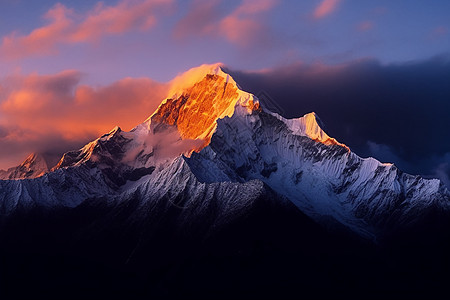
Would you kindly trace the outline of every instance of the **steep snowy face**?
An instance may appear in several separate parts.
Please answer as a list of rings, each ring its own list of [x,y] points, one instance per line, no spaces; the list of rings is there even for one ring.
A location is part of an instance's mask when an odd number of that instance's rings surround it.
[[[34,178],[39,177],[48,172],[49,168],[47,163],[45,159],[42,155],[36,153],[32,153],[18,166],[9,169],[0,173],[0,179],[19,179]]]
[[[335,139],[328,136],[322,129],[319,124],[320,120],[316,114],[317,113],[311,112],[302,117],[294,119],[286,119],[276,114],[272,114],[288,126],[289,129],[296,135],[306,136],[310,138],[315,141],[319,142],[326,145],[338,145],[343,147],[350,151],[350,149],[345,145],[339,142]]]
[[[172,97],[168,98],[160,105],[156,111],[146,122],[149,127],[154,131],[158,131],[169,126],[175,126],[183,139],[199,140],[203,141],[199,148],[194,150],[199,150],[209,144],[211,137],[217,126],[217,120],[232,116],[236,106],[241,106],[246,108],[250,111],[259,109],[259,103],[256,97],[239,89],[236,83],[229,75],[224,73],[218,65],[214,65],[207,68],[203,78],[192,86],[176,92]]]
[[[363,236],[373,239],[380,232],[413,224],[436,209],[444,211],[450,211],[450,194],[438,180],[429,180],[403,173],[391,164],[383,164],[372,158],[363,159],[351,152],[349,148],[326,135],[319,126],[315,114],[309,114],[299,119],[287,120],[278,115],[263,111],[254,111],[249,114],[239,109],[232,117],[219,120],[217,129],[211,140],[210,145],[187,160],[192,169],[201,181],[207,182],[230,181],[244,182],[253,179],[260,179],[277,192],[290,200],[305,213],[317,221],[328,226],[333,223],[343,225]]]

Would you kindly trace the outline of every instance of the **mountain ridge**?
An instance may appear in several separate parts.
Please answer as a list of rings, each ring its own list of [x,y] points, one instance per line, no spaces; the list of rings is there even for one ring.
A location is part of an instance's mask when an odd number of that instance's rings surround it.
[[[211,184],[217,182],[233,182],[244,183],[250,180],[259,180],[293,203],[304,213],[325,226],[332,220],[367,238],[375,240],[377,235],[414,222],[414,218],[437,206],[446,211],[450,209],[449,192],[438,179],[430,180],[400,172],[393,164],[384,164],[372,158],[361,158],[352,152],[347,146],[328,136],[321,128],[316,113],[310,113],[296,119],[286,119],[275,113],[263,109],[255,96],[242,90],[230,76],[222,71],[220,64],[197,67],[180,76],[193,85],[181,84],[182,88],[164,100],[150,117],[127,133],[117,127],[78,150],[68,151],[50,172],[82,168],[75,173],[88,178],[94,174],[104,187],[99,189],[99,193],[108,190],[120,198],[127,193],[127,188],[137,189],[151,181],[162,190],[172,193],[161,185],[166,179],[159,177],[178,159],[186,161],[188,168],[200,182]],[[78,195],[74,201],[68,200],[71,206],[80,202]],[[86,190],[79,195],[91,195],[92,191]],[[21,201],[16,196],[14,201],[12,207]],[[38,203],[41,199],[28,200]],[[174,171],[179,176],[188,176]],[[194,197],[186,192],[185,197]],[[44,202],[53,203],[56,199]],[[160,178],[155,183],[153,178]]]
[[[376,299],[397,293],[419,299],[431,294],[442,295],[447,291],[450,241],[450,194],[439,180],[429,180],[402,172],[394,164],[384,164],[372,158],[362,158],[324,132],[315,113],[289,120],[264,108],[255,96],[242,92],[229,75],[222,75],[215,65],[195,69],[186,82],[177,82],[183,88],[168,97],[149,118],[128,132],[117,127],[77,150],[66,152],[55,167],[35,179],[0,180],[0,296],[15,299],[30,298],[44,295],[48,299],[82,298],[89,294],[101,298],[220,298],[227,299],[239,296],[282,299],[303,296],[314,299],[333,298],[360,299],[361,295]]]
[[[10,168],[6,171],[0,170],[0,180],[15,179],[27,179],[34,178],[42,176],[50,170],[47,161],[44,156],[38,153],[30,153],[27,157],[21,164],[15,167]]]

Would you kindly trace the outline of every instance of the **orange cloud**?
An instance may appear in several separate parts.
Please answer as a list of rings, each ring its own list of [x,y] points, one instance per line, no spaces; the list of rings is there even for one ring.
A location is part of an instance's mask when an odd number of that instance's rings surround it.
[[[49,131],[55,131],[67,138],[79,138],[91,133],[97,135],[108,131],[117,124],[127,131],[147,118],[156,108],[167,93],[167,84],[159,83],[147,78],[125,78],[107,86],[95,88],[85,85],[79,85],[81,74],[76,71],[65,71],[55,75],[39,75],[35,74],[15,79],[17,85],[1,102],[0,111],[7,120],[25,130],[41,133],[45,133]]]
[[[50,24],[33,30],[29,35],[23,36],[19,36],[14,33],[8,36],[4,37],[0,46],[0,55],[10,58],[15,58],[27,56],[33,54],[51,54],[54,50],[54,46],[58,40],[62,38],[67,31],[73,26],[73,22],[68,17],[72,12],[63,5],[61,4],[57,4],[44,15],[44,19],[49,20]]]
[[[29,35],[20,35],[13,33],[3,38],[0,47],[0,55],[9,58],[18,58],[33,55],[44,55],[54,53],[58,44],[63,44],[92,41],[106,35],[113,35],[122,33],[133,30],[147,30],[153,26],[156,22],[156,14],[159,8],[166,8],[172,4],[173,0],[142,0],[136,1],[126,0],[122,0],[115,6],[108,6],[100,2],[90,11],[84,16],[78,16],[70,9],[61,4],[57,4],[44,15],[44,19],[49,21],[49,24],[33,30]]]
[[[323,18],[331,14],[336,10],[340,0],[323,0],[315,9],[313,14],[314,18],[318,19]]]
[[[107,86],[95,87],[79,84],[82,76],[78,71],[68,70],[55,75],[43,75],[33,74],[26,76],[17,76],[4,79],[8,83],[0,86],[8,86],[8,90],[0,89],[0,167],[11,166],[25,157],[28,153],[36,151],[48,151],[50,147],[59,147],[61,151],[69,150],[101,135],[117,125],[125,130],[129,130],[144,121],[155,110],[167,93],[169,87],[169,83],[159,83],[147,78],[125,78]]]
[[[199,35],[203,36],[208,35],[218,37],[223,37],[230,42],[242,46],[252,45],[267,34],[264,26],[260,18],[260,14],[268,11],[276,5],[277,1],[273,0],[251,1],[245,0],[228,15],[221,15],[218,6],[220,2],[216,0],[206,4],[200,1],[195,1],[190,11],[176,26],[174,32],[175,37],[181,38],[193,35]]]

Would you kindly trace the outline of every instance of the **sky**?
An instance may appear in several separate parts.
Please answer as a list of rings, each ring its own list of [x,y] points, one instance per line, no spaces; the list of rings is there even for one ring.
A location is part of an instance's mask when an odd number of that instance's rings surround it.
[[[360,154],[395,163],[408,172],[441,178],[447,183],[450,172],[449,103],[450,11],[450,1],[387,1],[314,0],[296,1],[267,0],[253,1],[231,1],[119,0],[98,2],[89,0],[0,0],[0,169],[17,165],[31,152],[36,151],[56,155],[80,146],[117,125],[128,131],[149,116],[167,94],[172,78],[191,68],[206,63],[222,62],[242,87],[271,101],[286,117],[296,117],[311,111],[317,112],[332,136],[345,143]]]

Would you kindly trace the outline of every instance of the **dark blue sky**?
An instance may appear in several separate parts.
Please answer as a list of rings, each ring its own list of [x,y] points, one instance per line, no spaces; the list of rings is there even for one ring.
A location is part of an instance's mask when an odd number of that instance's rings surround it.
[[[257,70],[300,62],[334,64],[369,57],[384,63],[402,62],[427,58],[450,50],[450,2],[442,0],[418,1],[370,1],[330,0],[284,1],[271,0],[255,1],[198,1],[146,0],[104,1],[101,7],[94,1],[81,0],[73,1],[64,0],[59,1],[65,10],[56,17],[48,15],[58,2],[53,0],[5,0],[0,3],[0,34],[3,39],[0,62],[1,77],[19,70],[23,72],[53,73],[68,69],[77,69],[89,75],[84,79],[90,83],[107,83],[125,77],[148,77],[161,81],[170,80],[178,73],[203,63],[223,62],[231,67],[247,70]],[[49,29],[49,25],[60,26],[46,31],[46,36],[32,39],[29,34],[39,28]],[[137,22],[127,22],[123,16],[127,14]],[[84,30],[85,36],[75,36],[79,30]],[[133,9],[143,3],[149,3],[143,8]],[[150,26],[145,25],[146,19],[152,19]],[[115,15],[114,8],[123,15]],[[98,22],[88,22],[96,17]],[[24,46],[30,51],[22,51]]]

